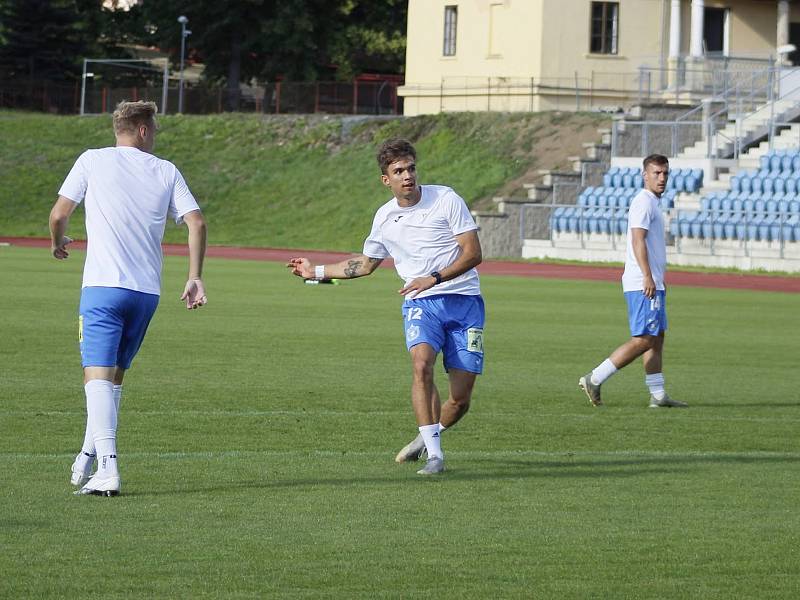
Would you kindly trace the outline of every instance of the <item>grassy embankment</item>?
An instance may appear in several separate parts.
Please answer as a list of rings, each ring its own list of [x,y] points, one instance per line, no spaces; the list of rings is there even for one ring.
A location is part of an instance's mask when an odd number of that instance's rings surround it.
[[[537,169],[567,167],[567,156],[581,153],[581,143],[597,138],[596,129],[606,121],[606,116],[585,114],[502,114],[462,113],[346,124],[341,117],[307,116],[265,117],[253,115],[169,116],[162,118],[156,153],[179,166],[210,222],[210,244],[283,247],[359,251],[376,208],[390,197],[380,182],[374,156],[376,145],[388,137],[404,136],[416,143],[422,182],[447,184],[455,188],[471,206],[485,206],[492,196],[514,194],[527,173],[531,178]],[[0,208],[0,236],[47,236],[47,215],[60,185],[76,157],[85,149],[113,144],[110,117],[70,117],[0,111],[0,137],[5,141],[0,152],[0,179],[4,182]],[[81,208],[71,228],[72,238],[84,238]],[[186,238],[183,231],[168,225],[166,240],[179,242]]]

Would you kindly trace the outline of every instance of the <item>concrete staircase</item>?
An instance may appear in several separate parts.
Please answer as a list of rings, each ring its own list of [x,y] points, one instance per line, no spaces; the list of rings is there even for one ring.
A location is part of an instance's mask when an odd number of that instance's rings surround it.
[[[763,137],[768,135],[768,124],[771,118],[779,122],[790,122],[800,117],[800,103],[796,100],[777,100],[771,103],[766,103],[745,117],[740,120],[738,127],[736,121],[731,121],[713,135],[711,141],[711,153],[713,158],[725,158],[732,157],[734,152],[734,142],[739,132],[740,138],[740,147],[745,147]],[[679,153],[676,158],[705,158],[708,153],[709,143],[708,139],[703,139]]]

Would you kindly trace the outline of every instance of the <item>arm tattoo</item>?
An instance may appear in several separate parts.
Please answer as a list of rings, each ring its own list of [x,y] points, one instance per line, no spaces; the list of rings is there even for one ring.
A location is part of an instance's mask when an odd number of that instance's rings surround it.
[[[344,273],[347,278],[357,277],[360,269],[363,263],[361,260],[350,260],[344,270]]]

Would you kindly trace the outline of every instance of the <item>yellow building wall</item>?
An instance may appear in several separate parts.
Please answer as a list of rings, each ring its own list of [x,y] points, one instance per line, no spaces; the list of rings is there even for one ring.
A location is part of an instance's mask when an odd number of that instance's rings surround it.
[[[616,55],[591,54],[590,50],[591,0],[409,0],[406,66],[406,84],[400,89],[407,115],[453,111],[575,109],[618,105],[638,90],[640,66],[668,67],[670,0],[619,0],[618,51]],[[774,52],[777,24],[777,3],[760,0],[706,0],[705,7],[730,7],[729,40],[730,54],[765,55]],[[458,6],[457,44],[455,57],[443,56],[445,6]],[[688,55],[691,33],[691,0],[682,0],[681,52]],[[666,84],[666,74],[654,74],[651,85]],[[797,20],[800,6],[792,3],[791,20]]]

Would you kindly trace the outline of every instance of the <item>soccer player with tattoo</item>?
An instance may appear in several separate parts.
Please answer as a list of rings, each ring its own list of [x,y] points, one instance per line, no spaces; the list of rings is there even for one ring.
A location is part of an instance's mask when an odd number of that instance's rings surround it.
[[[427,453],[426,465],[416,472],[421,475],[432,475],[444,472],[444,456],[441,448],[440,433],[460,420],[468,411],[475,379],[483,367],[483,332],[485,313],[476,266],[482,261],[482,253],[475,223],[463,199],[449,187],[438,185],[419,185],[417,181],[416,151],[407,140],[395,139],[384,143],[376,154],[383,184],[390,188],[394,197],[376,211],[371,231],[364,244],[363,254],[330,265],[314,265],[306,258],[292,258],[287,265],[295,275],[306,279],[355,278],[370,275],[388,256],[394,260],[396,271],[405,284],[398,292],[405,298],[402,306],[406,343],[410,355],[413,375],[411,397],[419,433],[395,458],[398,463],[417,460]],[[449,397],[443,405],[434,382],[434,364],[440,351],[449,380]]]

